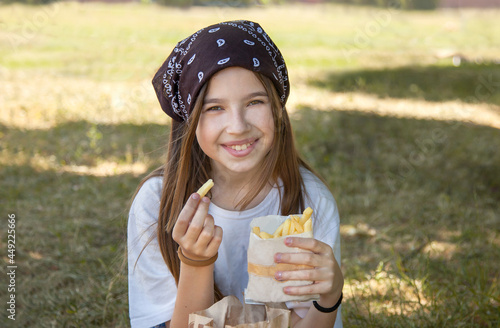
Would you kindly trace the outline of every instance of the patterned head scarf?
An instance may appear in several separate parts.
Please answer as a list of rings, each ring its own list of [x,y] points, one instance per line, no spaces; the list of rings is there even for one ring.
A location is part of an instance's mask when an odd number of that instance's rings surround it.
[[[272,81],[280,97],[281,102],[284,107],[289,94],[289,86],[288,75],[285,62],[279,50],[259,24],[249,21],[229,21],[209,26],[198,31],[189,37],[179,42],[155,75],[152,82],[162,109],[168,115],[178,121],[186,121],[191,113],[201,87],[216,73],[225,68],[237,66],[263,74]]]

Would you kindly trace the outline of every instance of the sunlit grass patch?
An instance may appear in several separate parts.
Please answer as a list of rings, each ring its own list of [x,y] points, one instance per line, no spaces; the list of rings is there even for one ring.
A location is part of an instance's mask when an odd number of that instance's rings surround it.
[[[352,299],[355,309],[365,316],[369,316],[373,314],[398,315],[398,316],[411,317],[421,310],[424,313],[429,312],[427,305],[431,303],[423,291],[425,283],[423,280],[417,280],[404,276],[389,273],[383,269],[383,262],[381,262],[376,270],[366,277],[361,281],[349,278],[345,286],[347,298]]]
[[[150,123],[167,124],[166,116],[159,111],[155,94],[150,81],[121,81],[117,82],[109,81],[103,82],[90,80],[85,78],[67,77],[52,73],[47,74],[38,72],[20,72],[5,70],[0,70],[0,79],[4,92],[0,94],[0,100],[3,106],[0,115],[0,123],[21,128],[43,128],[47,129],[64,122],[85,120],[96,123],[114,124],[124,122],[140,124]],[[153,69],[149,72],[153,75]]]

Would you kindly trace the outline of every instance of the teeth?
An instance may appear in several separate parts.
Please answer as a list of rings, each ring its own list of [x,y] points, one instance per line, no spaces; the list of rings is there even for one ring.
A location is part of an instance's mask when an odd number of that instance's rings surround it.
[[[238,151],[245,150],[253,143],[249,143],[247,144],[239,145],[229,146],[233,149]]]

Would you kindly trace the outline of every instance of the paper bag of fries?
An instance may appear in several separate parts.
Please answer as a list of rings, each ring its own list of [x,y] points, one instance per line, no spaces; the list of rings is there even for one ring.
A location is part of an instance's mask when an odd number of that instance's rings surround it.
[[[241,304],[239,300],[234,296],[228,296],[216,303],[208,309],[196,312],[189,315],[189,328],[257,328],[289,328],[290,311],[282,305],[276,304],[256,305]]]
[[[313,211],[309,208],[304,211],[303,215],[280,216],[276,215],[272,215],[253,219],[250,225],[253,231],[250,234],[249,245],[247,254],[249,279],[247,287],[245,291],[245,301],[248,303],[261,303],[295,301],[305,301],[313,299],[318,299],[320,295],[288,295],[283,292],[283,288],[289,286],[302,286],[313,283],[310,281],[299,281],[295,280],[283,281],[279,281],[274,278],[277,271],[286,271],[312,269],[312,267],[305,265],[299,265],[273,262],[275,253],[288,253],[309,252],[303,249],[287,247],[284,243],[284,239],[288,236],[311,238],[313,237],[311,212]]]

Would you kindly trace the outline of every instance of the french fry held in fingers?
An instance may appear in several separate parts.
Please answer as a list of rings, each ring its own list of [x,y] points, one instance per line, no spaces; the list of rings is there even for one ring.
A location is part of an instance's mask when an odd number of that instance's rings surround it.
[[[200,198],[203,198],[214,185],[214,183],[212,179],[209,179],[206,183],[202,185],[197,192],[200,196]]]
[[[292,215],[289,217],[277,228],[273,234],[268,233],[261,230],[259,226],[253,227],[252,232],[256,235],[262,239],[266,239],[277,238],[290,235],[299,234],[306,232],[312,231],[312,221],[311,217],[313,210],[309,207],[303,211],[302,216]]]

